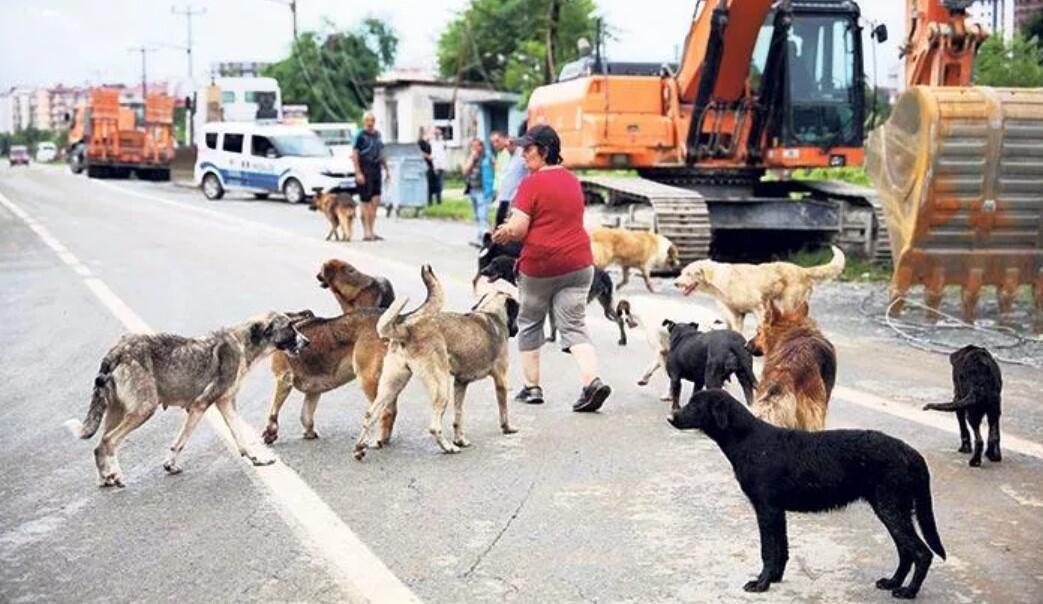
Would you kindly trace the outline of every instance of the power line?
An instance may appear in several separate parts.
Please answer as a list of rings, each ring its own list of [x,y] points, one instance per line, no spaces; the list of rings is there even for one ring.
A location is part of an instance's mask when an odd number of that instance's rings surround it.
[[[192,51],[193,47],[192,24],[192,17],[206,14],[207,10],[205,7],[201,8],[194,8],[190,5],[186,5],[184,8],[179,10],[176,6],[171,6],[171,13],[175,15],[180,15],[186,17],[187,33],[187,42],[185,47],[187,58],[188,76],[190,81],[193,79],[193,60]]]

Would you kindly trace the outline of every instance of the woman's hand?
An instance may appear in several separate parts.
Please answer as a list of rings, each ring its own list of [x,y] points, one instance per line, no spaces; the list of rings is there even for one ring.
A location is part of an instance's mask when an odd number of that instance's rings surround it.
[[[492,238],[495,243],[502,245],[511,241],[510,232],[505,223],[496,228],[492,235]]]

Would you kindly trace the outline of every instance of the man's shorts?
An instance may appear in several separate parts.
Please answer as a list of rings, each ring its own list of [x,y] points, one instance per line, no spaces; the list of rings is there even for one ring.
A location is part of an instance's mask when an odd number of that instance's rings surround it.
[[[381,196],[382,192],[382,176],[380,163],[374,166],[363,166],[362,171],[366,182],[358,187],[359,198],[361,202],[370,202],[372,198]]]
[[[522,352],[539,349],[545,341],[544,322],[549,312],[553,312],[561,347],[566,350],[577,344],[591,342],[585,324],[587,298],[594,274],[593,267],[588,267],[559,276],[546,278],[529,277],[521,273],[518,278],[521,308],[518,319],[519,331],[517,338],[519,347]]]

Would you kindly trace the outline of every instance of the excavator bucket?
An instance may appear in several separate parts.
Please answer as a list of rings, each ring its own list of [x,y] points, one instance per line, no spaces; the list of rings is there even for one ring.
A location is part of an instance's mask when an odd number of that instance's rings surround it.
[[[924,285],[927,306],[937,309],[946,285],[961,285],[964,320],[973,321],[981,287],[995,286],[1001,314],[1010,312],[1018,289],[1025,285],[1033,289],[1036,328],[1043,328],[1043,89],[1005,89],[982,87],[913,87],[901,96],[888,122],[870,134],[866,147],[866,169],[884,202],[894,265],[891,287],[892,301],[902,298],[913,285]]]

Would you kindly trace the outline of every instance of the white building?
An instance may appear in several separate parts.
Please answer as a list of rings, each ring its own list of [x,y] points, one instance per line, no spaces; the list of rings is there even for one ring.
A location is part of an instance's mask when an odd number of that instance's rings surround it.
[[[33,91],[27,88],[16,87],[0,94],[0,133],[11,133],[26,129],[31,125],[32,110],[31,103]]]
[[[449,155],[450,166],[458,166],[464,162],[466,143],[477,136],[487,141],[493,129],[514,135],[526,116],[517,107],[520,96],[514,93],[492,90],[486,87],[441,81],[420,72],[393,72],[378,79],[374,87],[373,112],[377,121],[377,127],[386,143],[416,143],[422,128],[434,126],[442,130]]]

